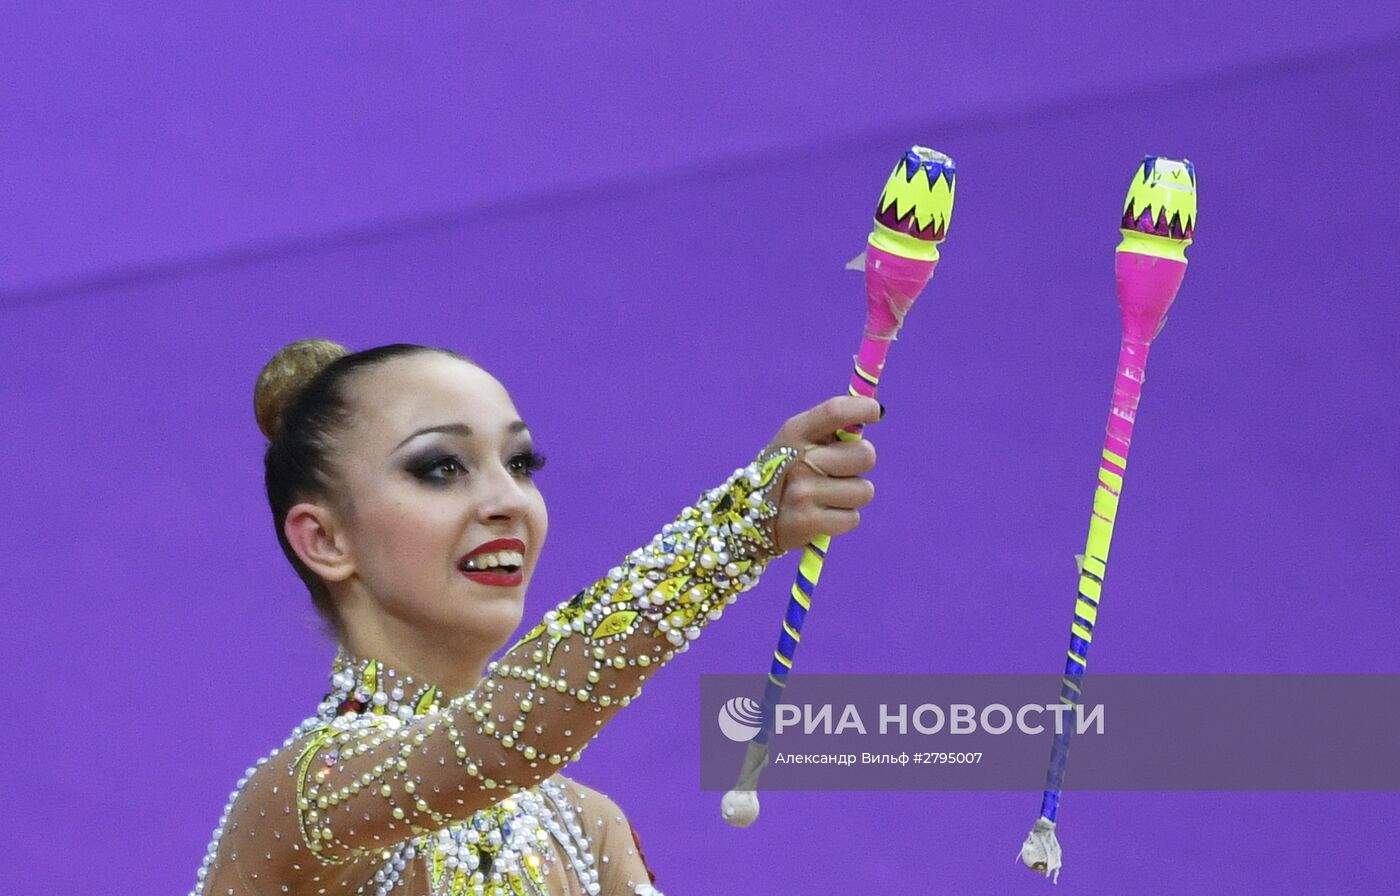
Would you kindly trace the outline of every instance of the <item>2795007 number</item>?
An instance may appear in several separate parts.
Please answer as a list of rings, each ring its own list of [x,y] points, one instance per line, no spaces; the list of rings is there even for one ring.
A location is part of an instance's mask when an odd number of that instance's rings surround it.
[[[912,757],[915,764],[980,764],[983,754],[982,752],[915,752]]]

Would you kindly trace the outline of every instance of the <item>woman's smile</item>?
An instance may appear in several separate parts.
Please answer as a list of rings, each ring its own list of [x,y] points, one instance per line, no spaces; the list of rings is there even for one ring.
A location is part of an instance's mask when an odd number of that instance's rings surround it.
[[[485,585],[510,587],[522,584],[526,547],[524,542],[515,538],[501,538],[486,542],[460,558],[457,567],[461,574],[472,581]]]

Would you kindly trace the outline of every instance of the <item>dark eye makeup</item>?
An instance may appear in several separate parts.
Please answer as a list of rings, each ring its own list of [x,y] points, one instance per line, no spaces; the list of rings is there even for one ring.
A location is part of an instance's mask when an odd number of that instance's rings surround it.
[[[468,471],[467,465],[459,455],[450,452],[430,451],[421,456],[410,459],[406,466],[408,472],[421,481],[433,484],[445,483],[466,475]],[[530,448],[513,454],[506,463],[513,474],[522,478],[530,478],[545,465],[546,457]]]
[[[512,456],[509,462],[511,469],[519,475],[529,478],[545,466],[546,457],[532,449],[527,449]]]

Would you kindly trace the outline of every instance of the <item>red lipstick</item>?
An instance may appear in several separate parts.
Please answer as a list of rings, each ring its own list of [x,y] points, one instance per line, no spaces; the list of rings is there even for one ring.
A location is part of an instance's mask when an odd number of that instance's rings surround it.
[[[517,586],[523,583],[523,567],[518,567],[512,570],[501,568],[489,570],[472,570],[465,568],[466,561],[478,555],[503,551],[515,551],[524,554],[525,546],[523,541],[513,538],[503,538],[489,541],[480,545],[461,557],[458,562],[459,572],[468,579],[481,584],[495,586]]]

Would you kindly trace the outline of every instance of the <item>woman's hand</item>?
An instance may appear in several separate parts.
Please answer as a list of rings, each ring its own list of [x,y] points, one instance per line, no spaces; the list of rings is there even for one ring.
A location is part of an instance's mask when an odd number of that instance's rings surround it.
[[[878,421],[882,415],[881,405],[872,398],[845,395],[834,397],[787,420],[768,447],[794,447],[801,452],[797,461],[790,463],[769,498],[780,509],[772,524],[777,547],[783,552],[803,546],[819,534],[833,536],[852,531],[860,522],[859,508],[870,503],[874,495],[874,484],[860,476],[873,468],[876,458],[875,448],[868,440],[842,441],[835,434],[837,430],[853,424],[868,424]]]

